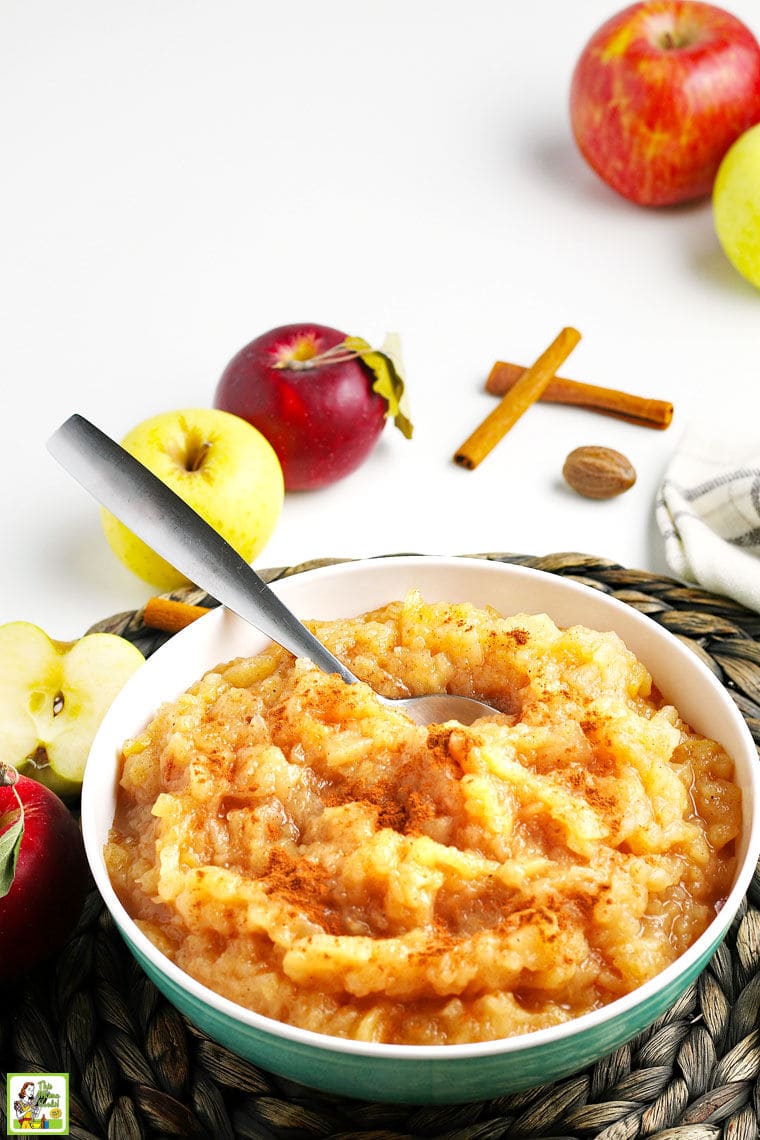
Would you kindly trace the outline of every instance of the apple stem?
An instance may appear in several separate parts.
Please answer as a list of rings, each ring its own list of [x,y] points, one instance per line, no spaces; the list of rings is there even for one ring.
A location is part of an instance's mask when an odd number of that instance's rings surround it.
[[[667,30],[660,36],[659,45],[664,51],[679,50],[689,46],[690,42],[689,36],[684,33],[679,33]]]
[[[190,472],[195,472],[201,469],[212,444],[208,441],[203,441],[197,449],[189,458],[187,469]]]
[[[303,360],[295,359],[278,361],[271,366],[276,369],[309,370],[323,365],[347,362],[374,350],[370,348],[364,349],[346,347],[346,343],[342,342],[318,354]]]

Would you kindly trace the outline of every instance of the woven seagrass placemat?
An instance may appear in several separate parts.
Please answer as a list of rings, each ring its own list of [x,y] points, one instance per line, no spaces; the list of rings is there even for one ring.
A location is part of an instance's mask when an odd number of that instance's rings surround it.
[[[247,1063],[196,1031],[159,993],[130,956],[93,889],[75,934],[56,960],[0,996],[0,1117],[5,1113],[5,1072],[66,1072],[70,1074],[71,1136],[83,1140],[158,1140],[165,1137],[207,1137],[211,1140],[430,1140],[549,1140],[631,1140],[636,1137],[677,1140],[757,1140],[760,1135],[760,876],[758,872],[727,939],[699,979],[667,1014],[627,1045],[568,1079],[481,1103],[438,1107],[373,1104],[345,1100],[294,1085]],[[724,683],[760,744],[760,616],[727,599],[683,586],[676,581],[589,556],[570,553],[536,557],[511,554],[484,554],[479,557],[526,565],[582,581],[635,607],[687,642]],[[139,611],[109,618],[95,627],[123,634],[149,655],[167,637],[145,629]],[[311,563],[263,573],[270,581],[315,565]],[[201,604],[211,601],[198,590],[172,595]]]

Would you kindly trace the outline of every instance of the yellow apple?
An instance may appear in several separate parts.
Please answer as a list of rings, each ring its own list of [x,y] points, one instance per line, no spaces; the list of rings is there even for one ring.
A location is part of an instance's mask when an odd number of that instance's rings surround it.
[[[713,189],[713,213],[716,232],[724,252],[737,271],[754,285],[760,287],[760,123],[741,135],[726,153],[718,170]]]
[[[273,447],[257,429],[236,415],[216,409],[189,409],[161,413],[138,424],[122,439],[122,446],[175,492],[228,541],[246,561],[252,562],[268,542],[280,517],[284,497],[283,472]],[[101,510],[105,535],[116,556],[135,574],[164,592],[187,583],[187,578],[154,551],[108,511]]]
[[[116,695],[144,661],[142,653],[131,642],[113,633],[90,633],[73,642],[54,641],[38,625],[18,620],[0,626],[0,757],[26,776],[35,778],[59,795],[73,795],[79,792],[90,747],[102,719]]]

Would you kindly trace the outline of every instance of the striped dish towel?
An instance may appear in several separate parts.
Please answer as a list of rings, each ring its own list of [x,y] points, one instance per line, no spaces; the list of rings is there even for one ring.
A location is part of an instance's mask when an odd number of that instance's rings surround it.
[[[656,520],[664,540],[667,561],[674,573],[683,580],[697,583],[710,591],[731,597],[749,608],[760,611],[760,425],[752,437],[740,434],[735,425],[723,432],[718,424],[708,427],[692,426],[687,430],[667,469],[656,502]]]

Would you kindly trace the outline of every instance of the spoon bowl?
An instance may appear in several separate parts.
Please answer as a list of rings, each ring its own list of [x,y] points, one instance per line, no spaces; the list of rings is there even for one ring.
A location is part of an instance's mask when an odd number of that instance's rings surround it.
[[[359,679],[315,637],[228,542],[168,486],[106,434],[81,415],[71,415],[48,441],[48,451],[104,506],[140,538],[199,587],[293,654],[307,658],[324,671],[340,675],[347,683],[356,683]],[[378,700],[404,712],[418,725],[456,721],[465,725],[498,711],[480,700],[454,694],[444,693],[393,699],[378,696]]]
[[[378,695],[378,699],[384,704],[403,712],[418,725],[436,724],[455,721],[464,726],[469,725],[479,718],[494,715],[498,710],[480,700],[457,694],[443,693],[436,693],[405,698],[386,698]]]

